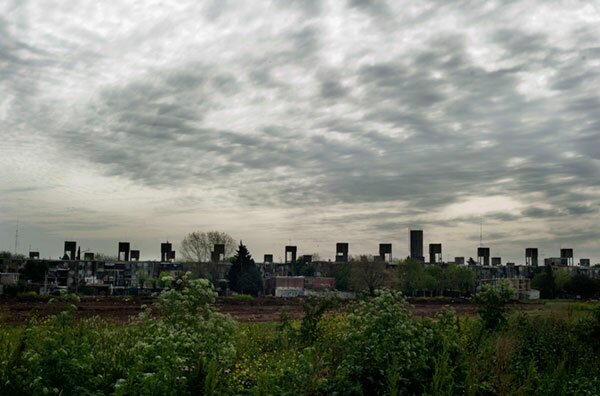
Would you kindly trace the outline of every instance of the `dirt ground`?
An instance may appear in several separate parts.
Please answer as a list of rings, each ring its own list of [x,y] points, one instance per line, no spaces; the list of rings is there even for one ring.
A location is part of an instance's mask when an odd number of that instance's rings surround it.
[[[216,308],[221,312],[229,314],[240,322],[262,322],[279,320],[282,310],[287,310],[288,318],[297,319],[302,317],[301,299],[297,298],[292,299],[272,298],[267,297],[250,300],[238,300],[227,298],[219,298],[216,303]],[[153,300],[149,297],[82,297],[76,312],[77,319],[98,316],[110,322],[125,323],[132,316],[136,315],[142,311],[144,305],[151,305]],[[11,324],[22,324],[32,317],[42,318],[58,312],[60,308],[49,303],[47,299],[29,298],[8,298],[4,296],[0,300],[0,323]],[[460,314],[474,314],[477,310],[477,306],[465,299],[415,299],[410,301],[413,314],[417,316],[428,317],[434,316],[446,306],[451,306]],[[520,309],[532,310],[541,309],[537,304],[514,304]],[[340,309],[344,309],[343,305]]]

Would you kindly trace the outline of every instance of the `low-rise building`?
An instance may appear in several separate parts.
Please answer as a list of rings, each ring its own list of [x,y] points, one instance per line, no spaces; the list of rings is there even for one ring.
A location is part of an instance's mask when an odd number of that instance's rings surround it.
[[[335,278],[325,277],[286,276],[274,276],[265,280],[265,294],[280,297],[294,297],[308,295],[318,295],[318,294],[331,291],[335,289]]]

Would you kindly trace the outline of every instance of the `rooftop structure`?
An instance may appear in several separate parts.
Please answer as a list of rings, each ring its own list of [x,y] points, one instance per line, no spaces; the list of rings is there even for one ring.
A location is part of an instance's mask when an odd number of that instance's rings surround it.
[[[537,267],[538,265],[538,249],[536,248],[526,248],[526,259],[525,264]]]
[[[336,252],[335,261],[338,262],[348,262],[348,260],[349,244],[344,242],[340,242],[336,243]]]
[[[297,246],[291,246],[287,245],[289,246],[285,246],[285,255],[284,262],[287,263],[294,263],[296,262],[297,254]]]
[[[478,264],[486,266],[490,266],[490,248],[488,247],[478,247],[477,252],[477,258]]]
[[[423,249],[423,230],[410,230],[409,234],[410,236],[410,258],[424,262]]]
[[[434,244],[429,244],[429,262],[432,263],[441,263],[442,261],[442,244],[438,243]]]
[[[118,247],[118,256],[117,254],[118,261],[129,261],[130,249],[130,243],[128,242],[119,242]]]
[[[564,249],[560,249],[560,257],[563,265],[570,266],[574,265],[574,253],[572,248],[562,248]]]
[[[379,254],[378,259],[385,262],[389,262],[388,263],[392,261],[392,244],[390,243],[380,243],[379,246]]]
[[[222,262],[225,260],[225,245],[223,244],[214,244],[213,249],[211,253],[211,262],[215,263]]]

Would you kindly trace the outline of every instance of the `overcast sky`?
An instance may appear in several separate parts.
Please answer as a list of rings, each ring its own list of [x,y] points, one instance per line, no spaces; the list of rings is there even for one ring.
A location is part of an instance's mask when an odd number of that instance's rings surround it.
[[[279,259],[286,244],[298,244],[299,254],[319,253],[324,258],[333,258],[336,241],[350,242],[350,254],[375,253],[380,242],[392,242],[395,258],[408,255],[408,228],[424,228],[425,243],[443,242],[445,258],[475,255],[483,222],[483,243],[504,260],[523,261],[525,247],[539,247],[541,256],[557,256],[561,247],[574,247],[576,256],[600,262],[600,2],[590,1],[315,1],[86,1],[1,1],[0,7],[0,249],[14,250],[17,222],[19,226],[19,252],[38,249],[43,257],[58,257],[65,239],[80,241],[82,249],[116,254],[117,241],[131,241],[147,260],[159,257],[159,243],[167,239],[177,244],[192,230],[222,230],[245,242],[256,259],[269,252]]]

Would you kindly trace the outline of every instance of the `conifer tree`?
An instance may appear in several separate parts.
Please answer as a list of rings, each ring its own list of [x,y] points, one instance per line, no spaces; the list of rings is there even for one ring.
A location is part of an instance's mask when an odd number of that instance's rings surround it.
[[[240,241],[237,251],[232,260],[232,264],[227,275],[227,279],[229,280],[229,285],[232,290],[239,293],[256,295],[262,291],[262,278],[259,271],[246,246]]]

